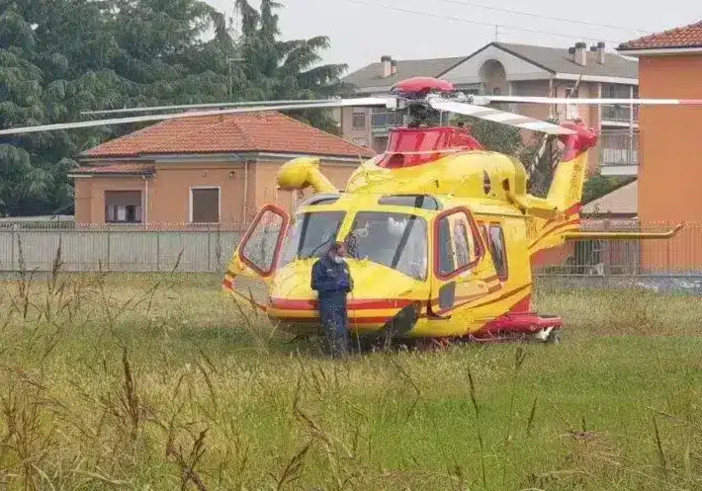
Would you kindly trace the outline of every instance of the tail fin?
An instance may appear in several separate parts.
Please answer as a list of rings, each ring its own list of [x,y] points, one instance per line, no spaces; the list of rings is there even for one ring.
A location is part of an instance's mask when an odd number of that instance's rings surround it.
[[[574,131],[571,135],[563,135],[559,138],[565,147],[563,157],[557,166],[545,201],[551,209],[556,211],[555,215],[546,220],[536,218],[534,225],[531,229],[533,233],[528,251],[532,255],[541,250],[559,246],[564,243],[566,233],[579,229],[580,211],[588,159],[588,150],[595,146],[597,142],[597,136],[593,131],[589,130],[581,123],[572,123],[568,122],[561,125]]]
[[[597,135],[580,123],[565,123],[561,125],[576,132],[570,135],[562,135],[560,138],[565,147],[564,154],[554,173],[553,179],[546,199],[560,212],[566,212],[580,205],[587,168],[588,150],[597,144]]]

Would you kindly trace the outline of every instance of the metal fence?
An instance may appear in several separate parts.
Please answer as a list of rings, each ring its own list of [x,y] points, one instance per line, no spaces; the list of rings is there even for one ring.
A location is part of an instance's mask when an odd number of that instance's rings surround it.
[[[70,271],[155,272],[177,270],[185,272],[223,272],[243,234],[243,228],[237,224],[213,226],[196,226],[180,224],[151,224],[147,226],[80,226],[71,222],[51,223],[15,223],[1,222],[0,227],[0,271],[17,271],[23,268],[29,270],[50,271],[60,245],[63,270]],[[569,241],[562,247],[549,250],[535,261],[533,269],[538,276],[598,277],[693,276],[702,278],[702,223],[687,223],[675,236],[665,239],[623,240],[589,240]],[[669,230],[676,224],[656,223],[643,223],[636,220],[590,220],[582,222],[581,229],[594,231],[657,232]],[[271,261],[270,244],[276,242],[265,233],[266,237],[252,237],[249,253],[255,252],[262,269],[266,269]]]
[[[702,276],[702,223],[686,223],[676,234],[668,238],[621,240],[609,240],[596,239],[572,241],[559,248],[550,251],[534,266],[535,274],[550,276],[644,277],[649,276]],[[671,223],[646,223],[635,220],[592,220],[581,223],[581,230],[619,232],[650,232],[663,233],[671,231],[679,224]]]
[[[236,225],[204,226],[189,226],[178,224],[151,224],[147,226],[83,226],[70,223],[6,223],[0,224],[0,271],[17,271],[22,269],[40,271],[50,271],[60,247],[62,269],[69,272],[90,271],[135,272],[152,272],[177,270],[187,272],[221,272],[229,262],[232,252],[242,236],[241,228]]]
[[[639,132],[631,134],[627,131],[615,131],[603,132],[600,136],[600,162],[602,166],[616,166],[627,165],[636,166],[639,162]]]

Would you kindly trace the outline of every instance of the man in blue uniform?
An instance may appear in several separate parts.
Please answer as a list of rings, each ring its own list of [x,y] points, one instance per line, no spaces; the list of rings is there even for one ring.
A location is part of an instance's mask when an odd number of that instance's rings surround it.
[[[318,303],[321,320],[329,351],[334,356],[343,356],[348,354],[349,348],[348,318],[347,311],[347,294],[353,290],[353,281],[345,260],[346,248],[344,243],[334,243],[330,248],[327,254],[319,259],[314,265],[312,269],[311,287],[318,292]]]

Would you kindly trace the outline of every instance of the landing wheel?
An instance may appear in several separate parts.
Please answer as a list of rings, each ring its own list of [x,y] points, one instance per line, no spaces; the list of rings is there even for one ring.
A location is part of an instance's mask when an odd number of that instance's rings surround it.
[[[545,343],[549,344],[553,344],[555,345],[560,344],[562,340],[561,335],[561,330],[559,329],[553,329],[549,334],[545,340]]]

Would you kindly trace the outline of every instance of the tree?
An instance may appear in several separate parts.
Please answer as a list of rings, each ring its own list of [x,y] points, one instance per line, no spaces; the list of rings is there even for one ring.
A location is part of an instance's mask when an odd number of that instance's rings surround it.
[[[242,94],[246,99],[261,100],[309,99],[322,98],[347,93],[339,78],[348,67],[344,64],[334,64],[318,65],[321,58],[320,51],[329,47],[329,39],[325,36],[318,36],[308,39],[283,41],[279,39],[278,15],[274,12],[283,5],[270,0],[262,0],[260,12],[250,6],[247,0],[235,0],[242,17],[241,50],[244,60],[243,69],[246,79],[250,84],[247,90]],[[331,132],[339,131],[328,112],[321,109],[295,112],[294,117]]]
[[[586,181],[583,192],[583,203],[588,203],[614,191],[619,188],[624,186],[636,180],[636,177],[618,176],[609,176],[595,175]]]
[[[340,77],[345,65],[318,65],[320,51],[328,46],[328,39],[322,36],[304,40],[281,41],[276,11],[281,5],[269,0],[263,0],[260,12],[250,7],[245,0],[236,0],[242,15],[243,30],[239,46],[230,34],[223,15],[201,0],[0,0],[0,124],[2,128],[80,120],[84,111],[139,106],[212,102],[247,99],[308,99],[333,95],[341,91]],[[77,164],[71,159],[84,150],[134,130],[137,124],[24,135],[0,140],[0,214],[19,215],[46,213],[71,213],[73,204],[72,183],[66,174]],[[294,116],[324,128],[335,128],[327,113],[309,111]],[[230,63],[243,57],[244,63]]]
[[[10,127],[78,120],[82,111],[149,104],[221,101],[227,97],[230,81],[224,60],[233,54],[234,44],[219,30],[222,16],[204,2],[195,0],[26,0],[22,2],[0,1],[0,119],[0,127]],[[77,164],[70,159],[85,149],[134,129],[133,124],[119,127],[102,127],[66,132],[40,133],[3,139],[0,143],[0,214],[69,213],[73,206],[72,183],[66,173]],[[213,26],[217,29],[214,39],[202,41],[204,33]]]

